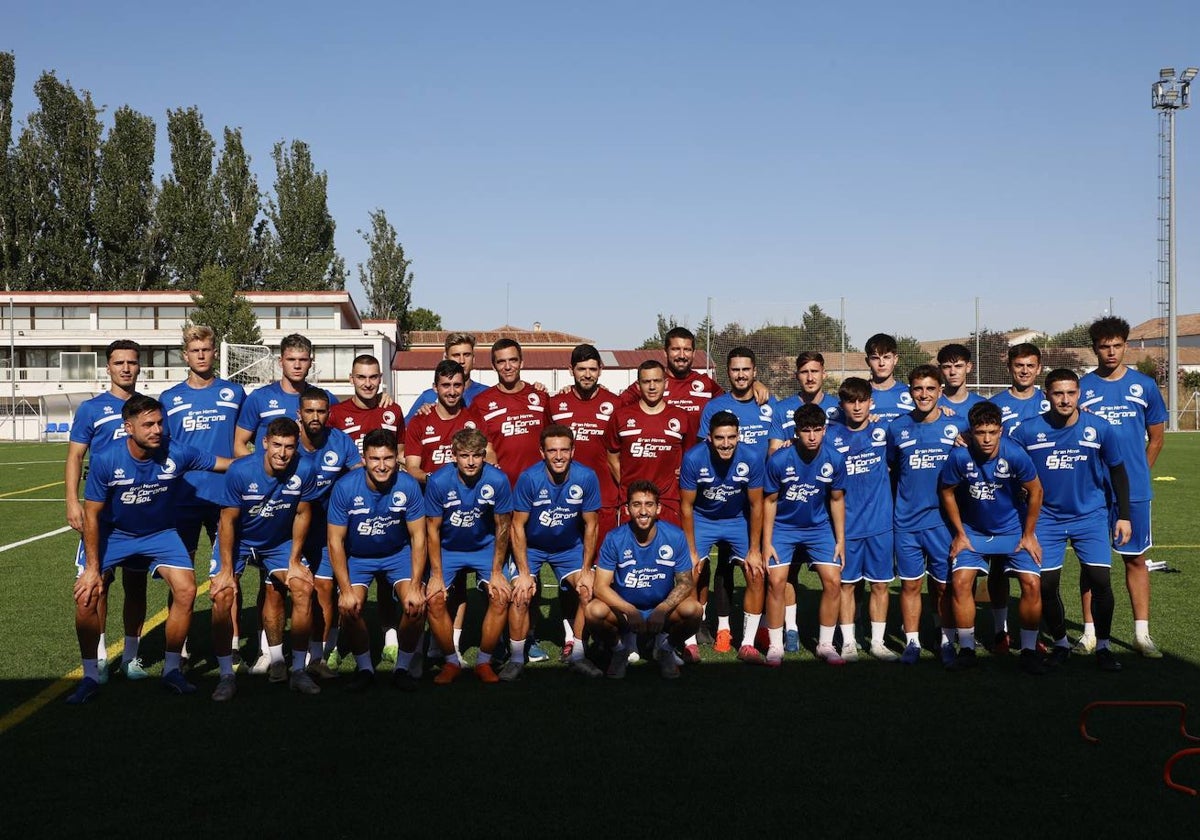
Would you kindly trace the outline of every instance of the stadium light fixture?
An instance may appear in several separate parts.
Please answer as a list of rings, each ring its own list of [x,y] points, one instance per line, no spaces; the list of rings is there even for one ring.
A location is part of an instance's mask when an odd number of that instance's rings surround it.
[[[1168,429],[1176,432],[1179,428],[1177,302],[1175,192],[1175,111],[1189,107],[1190,85],[1200,71],[1199,67],[1188,67],[1176,78],[1174,68],[1161,68],[1159,80],[1152,84],[1152,108],[1159,112],[1160,193],[1159,198],[1159,267],[1160,271],[1159,294],[1160,313],[1166,317],[1167,333]]]

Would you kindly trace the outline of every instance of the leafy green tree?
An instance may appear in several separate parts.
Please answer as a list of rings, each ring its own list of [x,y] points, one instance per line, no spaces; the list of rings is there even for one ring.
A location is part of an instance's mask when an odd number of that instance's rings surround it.
[[[4,278],[6,285],[10,285],[19,258],[15,234],[15,221],[12,149],[12,100],[15,81],[15,55],[10,52],[0,52],[0,277]]]
[[[444,329],[441,316],[426,307],[417,307],[409,311],[408,316],[409,331],[435,331]]]
[[[973,387],[977,381],[982,384],[1004,384],[1010,382],[1010,376],[1007,370],[1007,353],[1009,345],[1005,334],[984,329],[979,332],[978,351],[974,333],[967,344],[973,355],[973,369],[968,381],[968,387]]]
[[[30,115],[18,141],[12,161],[13,236],[19,256],[17,283],[30,290],[86,290],[95,286],[96,244],[92,207],[97,179],[102,128],[97,108],[86,90],[79,93],[68,83],[61,82],[51,73],[43,73],[33,87],[40,107]]]
[[[266,288],[284,290],[324,290],[344,288],[345,271],[344,262],[336,253],[334,239],[336,225],[327,208],[327,173],[315,171],[308,144],[295,139],[288,148],[281,141],[274,146],[273,153],[276,169],[275,196],[268,201],[266,213],[272,224],[274,232],[265,281]]]
[[[202,269],[197,284],[197,290],[192,299],[196,307],[189,315],[189,323],[210,326],[216,334],[218,348],[221,341],[228,341],[235,344],[260,344],[262,340],[261,333],[249,301],[238,293],[231,270],[210,264]]]
[[[1050,336],[1045,341],[1045,345],[1052,348],[1091,347],[1091,342],[1088,332],[1089,323],[1077,323],[1070,328]]]
[[[224,143],[216,168],[213,185],[216,222],[216,264],[230,271],[238,289],[253,288],[255,275],[260,271],[263,255],[255,228],[261,208],[261,197],[256,178],[250,168],[250,158],[245,150],[240,129],[224,129]]]
[[[376,209],[369,214],[371,225],[369,232],[359,229],[358,233],[368,246],[369,254],[366,264],[358,263],[358,276],[367,297],[369,317],[396,320],[402,333],[408,330],[408,317],[411,300],[411,289],[414,276],[410,269],[411,260],[407,259],[394,227],[390,224],[383,209]]]
[[[195,288],[202,269],[216,260],[218,239],[214,231],[216,206],[213,181],[214,139],[204,126],[202,114],[196,106],[167,111],[172,173],[163,180],[158,207],[158,224],[164,235],[168,275],[172,284],[187,288]]]
[[[799,349],[815,350],[826,352],[841,351],[843,339],[844,325],[842,321],[827,314],[816,303],[803,313],[800,326]],[[849,351],[851,347],[848,334],[845,338],[845,348]]]
[[[100,175],[96,187],[94,216],[99,248],[98,253],[101,288],[116,290],[143,290],[159,287],[161,278],[155,223],[156,188],[153,169],[155,145],[155,125],[153,119],[123,105],[115,112],[113,125],[100,150]]]
[[[907,383],[907,378],[912,369],[918,365],[931,363],[930,355],[922,349],[919,341],[911,336],[897,336],[898,360],[895,370],[895,379],[900,382]]]
[[[664,316],[661,312],[657,316],[657,321],[656,334],[646,339],[637,349],[663,349],[666,333],[680,325],[674,316]]]

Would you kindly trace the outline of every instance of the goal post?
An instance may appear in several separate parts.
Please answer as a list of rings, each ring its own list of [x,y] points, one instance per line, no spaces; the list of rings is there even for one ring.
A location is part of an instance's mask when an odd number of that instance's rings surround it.
[[[220,377],[247,386],[268,384],[276,378],[275,354],[270,347],[259,345],[235,344],[222,341],[220,349]]]

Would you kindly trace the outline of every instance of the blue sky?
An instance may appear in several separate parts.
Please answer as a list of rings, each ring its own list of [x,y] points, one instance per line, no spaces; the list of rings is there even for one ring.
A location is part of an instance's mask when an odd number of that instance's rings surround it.
[[[260,3],[157,4],[30,3],[8,13],[0,46],[17,54],[16,122],[35,107],[31,84],[47,68],[112,110],[124,103],[154,117],[159,126],[159,175],[168,169],[167,108],[197,104],[218,141],[223,125],[240,126],[264,191],[274,182],[269,150],[276,140],[304,139],[326,172],[339,249],[352,269],[366,254],[358,234],[372,208],[385,208],[415,266],[414,303],[433,308],[452,329],[541,324],[595,339],[603,347],[631,346],[651,334],[659,311],[696,326],[711,297],[715,322],[794,323],[812,302],[837,315],[842,297],[853,343],[881,330],[931,339],[970,333],[978,296],[985,328],[1058,330],[1102,314],[1109,304],[1134,323],[1156,315],[1157,119],[1148,94],[1161,66],[1200,65],[1200,9],[1189,3],[1056,2],[819,4],[758,2]],[[1200,115],[1186,110],[1177,119],[1179,311],[1200,312]]]

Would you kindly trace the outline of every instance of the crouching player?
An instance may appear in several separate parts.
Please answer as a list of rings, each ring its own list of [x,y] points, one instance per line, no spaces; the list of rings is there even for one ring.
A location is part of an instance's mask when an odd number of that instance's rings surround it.
[[[219,552],[214,553],[211,575],[212,616],[214,647],[221,675],[212,699],[219,701],[231,700],[236,690],[232,661],[232,630],[231,610],[237,583],[248,561],[258,565],[268,578],[261,620],[267,641],[268,677],[271,682],[289,681],[290,689],[305,694],[319,694],[320,688],[305,671],[311,626],[313,574],[301,555],[311,516],[311,502],[321,495],[310,463],[301,459],[297,451],[300,428],[294,419],[279,416],[266,426],[261,450],[235,460],[227,473],[218,539]],[[284,658],[283,642],[287,594],[292,597],[291,638],[293,665],[290,675]]]
[[[117,566],[128,566],[164,579],[173,594],[166,624],[166,651],[162,685],[179,694],[191,694],[197,689],[181,673],[182,648],[188,633],[196,591],[192,561],[174,526],[175,503],[185,485],[183,477],[189,470],[225,470],[231,461],[164,438],[162,404],[149,396],[134,394],[125,401],[121,412],[126,438],[93,457],[86,483],[83,516],[83,545],[85,562],[74,585],[76,631],[81,652],[84,678],[66,702],[82,705],[99,691],[98,643],[102,627],[98,610],[103,584]]]
[[[1037,524],[1037,536],[1043,551],[1041,583],[1047,627],[1054,642],[1049,663],[1061,665],[1070,657],[1064,608],[1059,587],[1068,542],[1080,561],[1080,581],[1091,590],[1095,622],[1097,664],[1103,671],[1116,672],[1122,667],[1110,648],[1109,639],[1114,609],[1114,597],[1110,580],[1111,558],[1107,491],[1111,487],[1118,513],[1111,536],[1117,546],[1125,545],[1130,537],[1130,481],[1110,423],[1101,416],[1079,411],[1080,384],[1078,376],[1070,369],[1057,369],[1046,375],[1045,390],[1051,410],[1016,427],[1010,437],[1028,452],[1044,485],[1044,506]]]
[[[374,674],[366,625],[362,612],[370,582],[378,575],[385,576],[404,612],[400,622],[393,686],[406,692],[416,689],[416,680],[409,672],[424,619],[424,597],[421,584],[426,564],[426,528],[422,490],[414,478],[398,470],[399,451],[396,436],[391,430],[378,429],[368,432],[363,441],[364,469],[353,471],[333,486],[327,509],[328,555],[339,592],[338,602],[342,626],[356,661],[356,673],[347,690],[360,691],[374,685]]]
[[[541,463],[534,464],[521,473],[514,488],[511,539],[513,558],[508,565],[514,594],[509,609],[510,658],[498,675],[502,681],[518,680],[526,662],[526,639],[530,629],[530,606],[536,595],[542,565],[549,564],[559,582],[563,615],[572,617],[571,650],[567,660],[568,668],[589,677],[601,676],[600,669],[584,657],[583,632],[585,596],[592,589],[601,498],[598,476],[591,468],[573,462],[574,434],[569,426],[549,425],[540,432]]]
[[[494,683],[500,681],[490,662],[503,629],[513,589],[503,575],[503,566],[508,553],[512,515],[512,495],[507,476],[497,467],[485,462],[488,448],[487,438],[476,428],[455,432],[451,445],[455,469],[443,468],[427,478],[425,501],[429,571],[426,598],[430,629],[441,650],[446,652],[445,663],[433,683],[440,685],[451,683],[462,670],[452,639],[452,623],[447,605],[451,597],[463,598],[466,594],[451,590],[459,571],[473,571],[488,593],[489,605],[483,621],[480,644],[474,672],[483,683]]]
[[[718,411],[708,421],[707,440],[693,447],[685,454],[680,475],[682,520],[693,567],[701,569],[714,545],[723,544],[731,551],[731,562],[742,565],[746,583],[743,601],[744,618],[742,640],[736,656],[747,664],[764,664],[763,656],[754,646],[754,638],[762,617],[765,593],[765,569],[761,552],[763,505],[763,460],[760,453],[739,441],[739,418],[731,411]]]
[[[607,670],[608,678],[623,679],[631,653],[637,649],[637,634],[649,634],[655,637],[654,654],[664,678],[673,679],[680,675],[673,648],[693,634],[701,621],[703,610],[695,596],[694,576],[688,543],[681,529],[659,519],[661,509],[658,486],[649,480],[639,479],[630,484],[625,492],[627,523],[610,532],[601,547],[595,575],[595,596],[586,609],[588,627],[598,637],[613,645],[612,657]]]
[[[766,607],[769,641],[766,664],[777,668],[783,661],[784,596],[792,562],[806,560],[821,579],[822,591],[819,607],[819,635],[815,654],[831,665],[841,665],[845,662],[833,645],[840,604],[841,574],[845,552],[845,461],[841,454],[825,444],[826,415],[817,405],[809,403],[798,408],[794,416],[796,436],[791,446],[779,449],[768,459],[764,483],[764,502],[763,548],[767,562],[768,584]]]
[[[978,572],[988,573],[990,560],[1004,561],[1004,573],[1015,575],[1020,585],[1021,668],[1031,674],[1045,674],[1046,668],[1036,649],[1041,616],[1040,547],[1035,529],[1042,503],[1043,490],[1032,460],[1024,450],[1005,435],[1000,407],[987,401],[975,404],[967,414],[970,431],[968,446],[952,450],[941,473],[939,490],[942,504],[954,534],[950,550],[952,598],[959,646],[956,657],[945,666],[952,670],[961,670],[975,665],[975,582]]]

